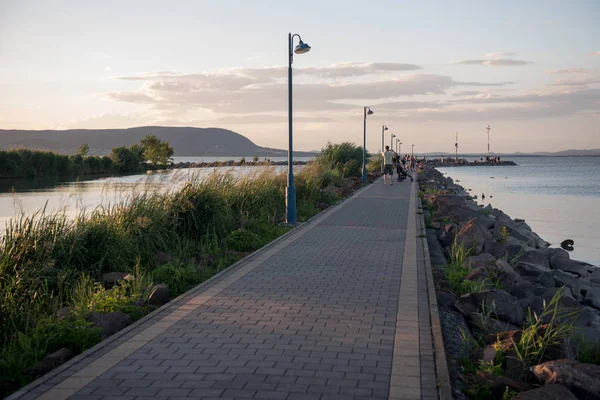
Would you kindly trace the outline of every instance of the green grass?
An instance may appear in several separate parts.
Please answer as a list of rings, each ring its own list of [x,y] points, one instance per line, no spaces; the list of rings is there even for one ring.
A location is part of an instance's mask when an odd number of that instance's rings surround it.
[[[4,397],[33,378],[24,372],[48,353],[69,345],[77,353],[101,340],[96,331],[85,321],[91,312],[122,311],[136,319],[151,310],[141,305],[154,284],[167,283],[173,298],[229,266],[248,253],[265,245],[290,229],[280,225],[285,219],[285,198],[286,176],[270,168],[252,176],[238,177],[222,174],[214,174],[203,180],[192,179],[180,190],[163,194],[142,192],[132,195],[124,201],[70,217],[64,214],[48,214],[43,210],[31,216],[22,215],[10,222],[0,239],[0,397]],[[356,150],[346,145],[339,149],[331,145],[332,155],[308,164],[296,174],[297,214],[299,221],[304,221],[318,213],[317,202],[333,204],[340,200],[337,195],[324,193],[322,189],[329,186],[344,187],[350,184],[348,177],[355,173]],[[134,276],[134,281],[122,282],[111,289],[96,283],[101,275],[113,271],[125,272]],[[72,338],[64,332],[64,324],[72,324],[81,334]],[[168,254],[172,261],[160,266],[155,257],[159,252]],[[56,311],[67,307],[67,322],[57,320]],[[352,157],[345,159],[347,151]]]

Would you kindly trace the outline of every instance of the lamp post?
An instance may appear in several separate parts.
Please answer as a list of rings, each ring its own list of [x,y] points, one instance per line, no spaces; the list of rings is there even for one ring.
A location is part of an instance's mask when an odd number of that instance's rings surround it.
[[[395,150],[396,148],[396,153],[398,153],[398,147],[399,139],[396,139],[396,143]]]
[[[490,132],[491,128],[489,124],[486,129],[487,129],[488,139],[487,153],[488,159],[489,161],[490,151]]]
[[[388,126],[382,125],[382,140],[381,153],[385,152],[384,151],[384,132],[389,129],[386,127]],[[382,158],[382,173],[384,169],[384,161]]]
[[[362,168],[362,184],[366,183],[366,133],[367,115],[371,115],[374,113],[373,112],[370,108],[365,106],[364,109],[364,122],[363,143],[363,147]]]
[[[391,135],[390,142],[390,149],[393,149],[393,140],[396,136],[396,135],[392,133]]]
[[[412,150],[411,157],[414,158],[414,146],[416,145],[412,144]]]
[[[299,34],[294,34],[288,33],[288,59],[289,63],[288,70],[288,102],[289,108],[288,112],[289,116],[289,136],[288,159],[288,176],[286,196],[286,223],[292,225],[296,223],[296,196],[294,184],[293,165],[293,147],[292,110],[292,74],[293,54],[303,54],[310,51],[311,47],[307,44],[303,42]],[[297,36],[300,43],[293,49],[293,40]]]
[[[402,143],[403,142],[399,141],[399,147],[398,154],[402,155],[401,154],[401,147]]]

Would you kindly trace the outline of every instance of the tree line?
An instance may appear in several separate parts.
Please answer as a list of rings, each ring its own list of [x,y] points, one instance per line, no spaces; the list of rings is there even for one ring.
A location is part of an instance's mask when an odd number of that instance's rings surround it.
[[[67,176],[95,174],[130,173],[142,172],[148,169],[156,169],[163,168],[171,162],[174,150],[167,141],[162,141],[154,135],[148,135],[138,143],[130,146],[121,146],[113,148],[109,156],[89,156],[89,145],[83,143],[75,155],[63,155],[48,151],[23,149],[11,149],[0,152],[0,178],[36,178],[56,176]]]

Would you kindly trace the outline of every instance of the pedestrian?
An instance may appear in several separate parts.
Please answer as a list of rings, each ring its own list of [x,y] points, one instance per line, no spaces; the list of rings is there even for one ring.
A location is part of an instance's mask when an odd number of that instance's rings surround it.
[[[385,146],[385,150],[382,154],[384,161],[384,185],[386,184],[389,179],[389,186],[390,185],[392,185],[393,171],[393,165],[392,167],[393,162],[394,152],[389,149],[389,146]],[[389,174],[389,178],[388,177]]]

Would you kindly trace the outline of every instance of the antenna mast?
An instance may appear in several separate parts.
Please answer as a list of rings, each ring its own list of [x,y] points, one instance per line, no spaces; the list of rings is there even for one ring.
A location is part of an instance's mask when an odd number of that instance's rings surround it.
[[[455,163],[458,163],[457,151],[458,147],[458,134],[456,131],[455,148]]]

